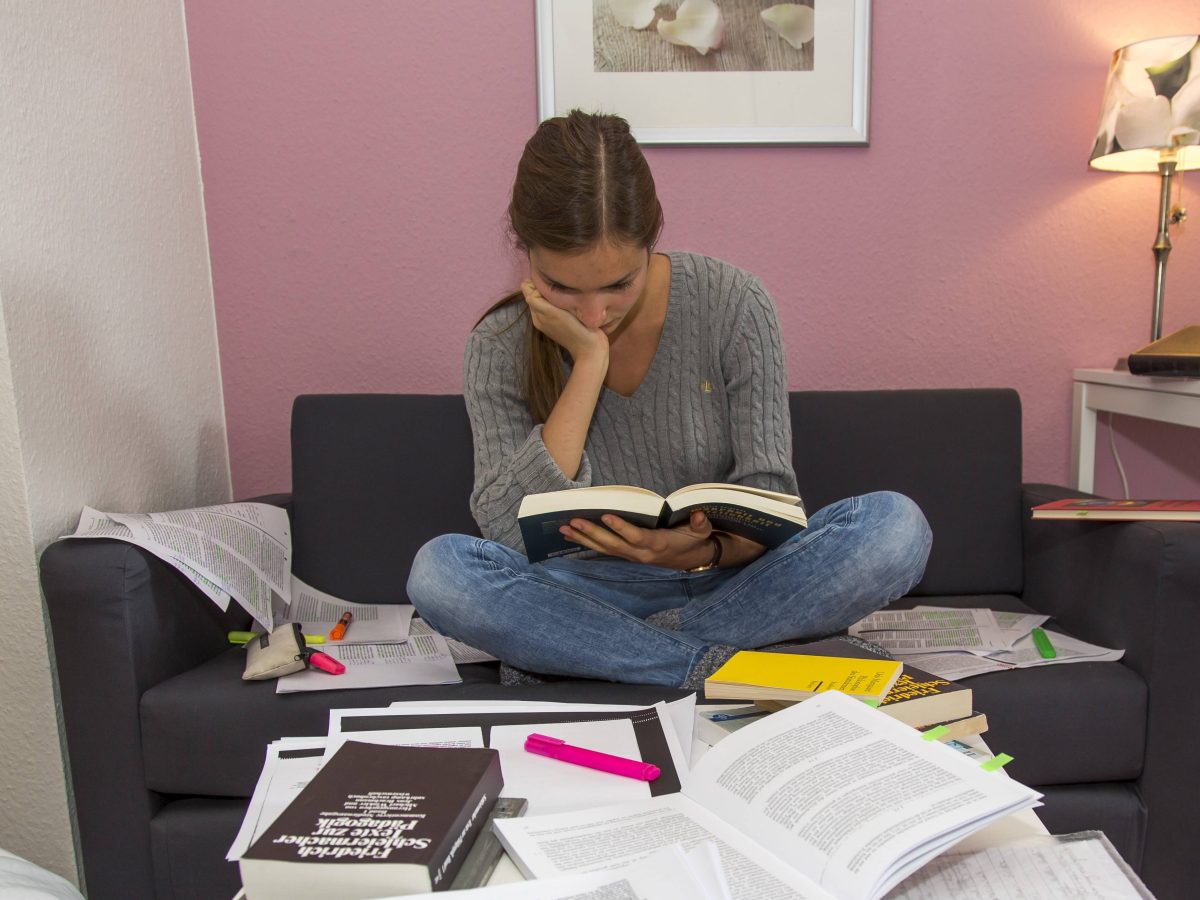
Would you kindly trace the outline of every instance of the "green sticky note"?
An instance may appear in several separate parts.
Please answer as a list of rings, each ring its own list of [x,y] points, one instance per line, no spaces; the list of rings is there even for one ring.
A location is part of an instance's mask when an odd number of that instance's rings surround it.
[[[928,741],[936,740],[949,731],[948,725],[939,725],[926,731],[922,735],[922,739]]]
[[[986,771],[996,771],[1012,761],[1013,757],[1005,753],[1000,753],[991,759],[981,764],[981,768]]]

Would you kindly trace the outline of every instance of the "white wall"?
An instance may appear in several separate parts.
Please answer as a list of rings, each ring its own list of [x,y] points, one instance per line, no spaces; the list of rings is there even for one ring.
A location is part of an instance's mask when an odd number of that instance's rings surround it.
[[[181,0],[106,0],[102,3],[43,0],[5,3],[0,11],[0,465],[0,614],[6,635],[0,662],[5,718],[0,750],[0,807],[23,814],[0,817],[0,845],[69,878],[75,877],[69,814],[36,569],[36,555],[58,535],[73,528],[82,504],[119,512],[177,508],[229,499],[230,483],[200,177]]]

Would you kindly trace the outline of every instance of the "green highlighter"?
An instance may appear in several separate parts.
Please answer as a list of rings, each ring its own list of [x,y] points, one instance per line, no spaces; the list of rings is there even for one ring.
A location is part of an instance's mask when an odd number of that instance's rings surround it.
[[[1036,648],[1043,659],[1051,659],[1056,658],[1057,653],[1045,631],[1041,628],[1032,628],[1032,637]]]
[[[230,644],[239,645],[244,645],[261,634],[261,633],[245,631],[230,631],[228,634],[228,640]],[[321,644],[325,642],[325,636],[305,634],[304,637],[306,645]]]

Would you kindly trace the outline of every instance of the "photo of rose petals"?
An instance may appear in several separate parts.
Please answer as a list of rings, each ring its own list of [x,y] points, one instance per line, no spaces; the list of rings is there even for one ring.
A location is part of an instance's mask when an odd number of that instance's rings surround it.
[[[653,22],[655,15],[655,9],[658,4],[659,0],[608,0],[609,6],[618,23],[625,27],[636,29],[643,29],[647,27]]]
[[[760,13],[766,25],[796,49],[800,49],[804,44],[813,39],[815,31],[815,16],[813,7],[795,3],[786,3],[772,6]]]
[[[725,25],[720,9],[713,0],[683,0],[677,11],[675,18],[671,20],[659,19],[657,26],[658,33],[666,40],[674,44],[691,47],[702,55],[720,46],[725,33]]]
[[[772,4],[769,0],[592,0],[592,36],[593,70],[598,73],[637,72],[698,72],[813,71],[815,55],[815,0],[801,0],[795,3]],[[583,0],[558,0],[572,5]],[[819,0],[825,4],[843,0]]]

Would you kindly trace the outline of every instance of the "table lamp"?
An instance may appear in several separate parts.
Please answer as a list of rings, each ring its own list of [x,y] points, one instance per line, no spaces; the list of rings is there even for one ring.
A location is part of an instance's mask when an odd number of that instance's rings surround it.
[[[1122,47],[1113,54],[1096,137],[1089,162],[1090,168],[1107,171],[1159,173],[1161,180],[1157,239],[1153,246],[1156,261],[1152,315],[1151,343],[1130,355],[1128,369],[1136,374],[1165,375],[1200,375],[1200,325],[1189,326],[1164,338],[1162,334],[1163,297],[1166,265],[1171,246],[1168,228],[1186,218],[1184,209],[1171,209],[1171,193],[1178,171],[1200,168],[1200,34],[1149,39]]]

